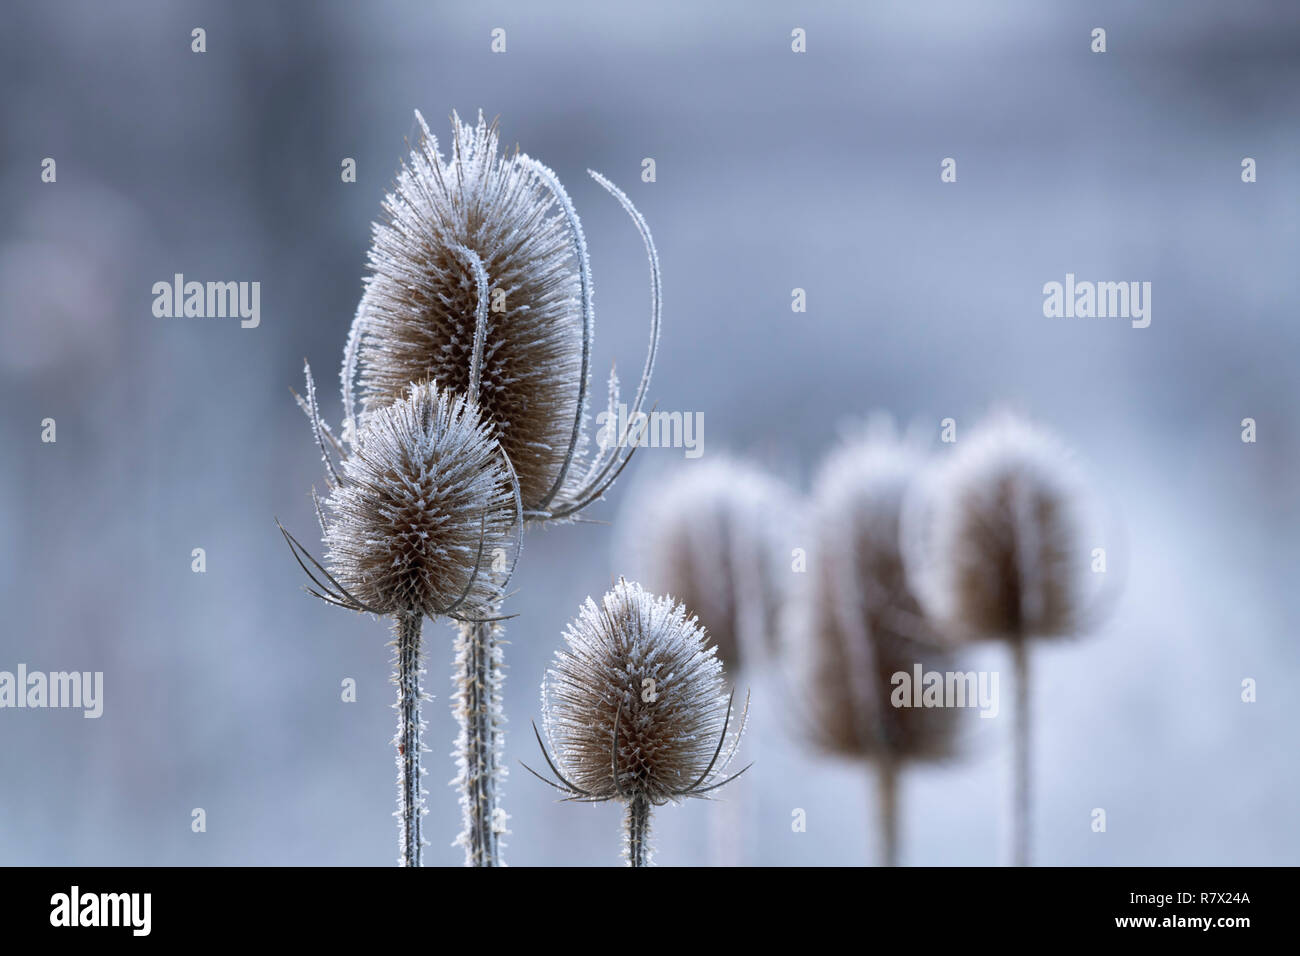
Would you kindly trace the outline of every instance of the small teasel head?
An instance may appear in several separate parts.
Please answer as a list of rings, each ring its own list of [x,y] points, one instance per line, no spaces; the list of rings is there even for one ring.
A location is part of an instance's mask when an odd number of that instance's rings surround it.
[[[794,493],[759,468],[728,456],[685,464],[670,476],[655,474],[652,480],[639,481],[626,500],[619,520],[622,549],[643,570],[646,586],[679,600],[707,631],[728,674],[734,674],[744,659],[751,661],[774,649],[778,615],[790,582],[788,518],[794,507]]]
[[[418,613],[433,617],[470,618],[495,604],[508,572],[501,557],[516,551],[522,521],[512,466],[471,403],[430,383],[410,384],[405,397],[378,410],[368,420],[334,474],[330,493],[318,511],[327,550],[323,567],[285,533],[316,587],[308,590],[330,603],[383,615],[401,616]]]
[[[928,614],[967,638],[1018,640],[1078,633],[1088,619],[1096,595],[1088,570],[1089,549],[1084,538],[1086,487],[1072,454],[1053,434],[1004,412],[977,429],[954,449],[951,458],[919,488],[907,511],[905,538],[909,574]]]
[[[948,708],[893,707],[890,698],[897,672],[912,676],[917,663],[926,671],[951,669],[940,632],[924,617],[906,579],[900,545],[900,517],[905,496],[926,462],[921,443],[898,436],[890,419],[877,416],[848,433],[822,465],[815,479],[806,518],[813,552],[799,592],[788,607],[786,632],[805,736],[825,752],[855,758],[909,760],[944,758],[954,750],[955,710]]]
[[[546,781],[575,800],[593,802],[612,800],[651,806],[709,793],[745,771],[726,777],[747,720],[747,704],[736,730],[728,737],[734,695],[725,691],[720,664],[703,630],[680,603],[648,593],[638,584],[621,579],[598,603],[589,598],[564,634],[566,646],[558,651],[542,690],[544,728],[552,758],[539,732],[538,742],[557,781]]]
[[[554,172],[520,151],[501,153],[496,123],[464,123],[454,114],[450,155],[446,157],[418,111],[420,133],[383,206],[384,218],[374,226],[365,291],[346,348],[342,375],[346,439],[388,404],[403,396],[410,381],[436,380],[442,388],[470,397],[517,469],[523,507],[530,521],[567,518],[605,493],[636,445],[625,442],[589,454],[585,430],[594,324],[593,293],[584,234],[573,206]],[[652,340],[633,411],[644,401],[657,345],[659,314],[658,262],[648,227],[624,194],[594,172],[593,177],[623,205],[642,234],[652,264]],[[356,414],[352,389],[359,376],[362,410]],[[617,383],[611,379],[611,400],[617,402]]]

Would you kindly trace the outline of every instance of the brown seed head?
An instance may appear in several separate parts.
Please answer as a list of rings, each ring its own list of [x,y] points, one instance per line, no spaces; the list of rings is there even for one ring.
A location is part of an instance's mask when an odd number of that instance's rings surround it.
[[[648,586],[683,603],[707,631],[727,672],[733,674],[743,659],[754,659],[770,648],[775,639],[776,621],[791,575],[787,561],[788,549],[781,533],[792,507],[793,495],[778,482],[753,466],[727,458],[712,458],[706,461],[691,463],[666,480],[645,483],[628,500],[622,521],[630,547],[639,552]]]
[[[475,126],[456,118],[450,157],[443,159],[436,140],[420,119],[422,131],[383,208],[385,219],[374,226],[364,303],[365,327],[356,344],[363,407],[362,422],[405,393],[410,382],[432,379],[455,394],[468,395],[480,298],[478,267],[482,268],[489,298],[478,403],[482,419],[491,424],[516,468],[525,507],[542,499],[558,476],[571,443],[583,369],[583,317],[579,294],[579,271],[565,218],[554,211],[556,199],[533,162],[519,153],[500,155],[497,129],[480,115]]]
[[[1070,634],[1082,625],[1090,599],[1088,593],[1087,551],[1081,538],[1082,482],[1070,454],[1052,435],[1006,414],[985,425],[955,448],[951,458],[926,488],[915,523],[909,561],[917,589],[931,615],[970,637],[1012,640]]]
[[[497,445],[471,404],[430,384],[408,385],[406,397],[375,411],[360,432],[352,454],[343,461],[341,479],[326,500],[326,561],[335,579],[351,597],[371,610],[387,615],[418,611],[433,617],[453,610],[466,615],[490,606],[500,595],[491,567],[513,543],[515,503],[509,471]]]
[[[807,711],[806,732],[823,751],[853,758],[936,759],[952,753],[955,710],[947,708],[894,707],[889,699],[895,686],[893,675],[903,671],[911,677],[918,662],[925,671],[952,669],[951,661],[938,647],[939,637],[923,616],[906,580],[899,539],[900,515],[905,494],[924,462],[923,452],[913,444],[898,439],[887,420],[875,419],[859,434],[849,437],[826,459],[815,481],[809,518],[814,548],[802,594],[792,603],[789,617],[795,669]]]
[[[621,580],[598,604],[589,599],[565,631],[566,646],[558,651],[542,692],[545,730],[556,757],[555,768],[569,789],[584,800],[630,800],[639,796],[653,805],[698,794],[718,785],[741,732],[726,740],[730,706],[721,675],[721,667],[702,630],[679,603],[647,593],[638,584]],[[731,744],[730,754],[721,754],[724,742]]]

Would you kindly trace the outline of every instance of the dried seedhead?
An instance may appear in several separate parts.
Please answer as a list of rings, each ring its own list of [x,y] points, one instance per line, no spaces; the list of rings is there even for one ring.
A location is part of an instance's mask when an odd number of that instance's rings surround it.
[[[728,674],[734,674],[740,663],[773,649],[777,619],[791,575],[786,561],[782,533],[793,506],[793,493],[754,466],[728,458],[717,458],[690,464],[671,478],[642,484],[626,504],[622,521],[631,548],[637,551],[648,586],[681,602],[707,631]]]
[[[918,663],[927,671],[951,669],[939,635],[923,616],[906,580],[900,546],[900,515],[905,495],[924,463],[923,451],[914,443],[898,439],[887,419],[874,419],[861,433],[850,436],[826,459],[815,481],[808,518],[814,547],[802,594],[792,603],[788,631],[794,643],[793,665],[804,703],[806,734],[821,750],[846,757],[901,760],[932,759],[948,756],[954,748],[954,709],[948,708],[893,707],[890,702],[896,672],[911,674]]]
[[[331,490],[318,514],[327,548],[324,568],[289,537],[296,555],[307,558],[317,572],[304,565],[317,588],[308,590],[333,604],[383,615],[403,616],[411,613],[469,619],[500,601],[504,555],[517,551],[517,536],[523,523],[511,464],[467,400],[428,384],[409,384],[406,397],[379,410],[368,419],[350,453],[332,473]],[[308,377],[308,392],[314,408],[314,387]]]
[[[962,442],[909,509],[908,568],[927,613],[968,637],[1012,640],[1070,634],[1082,627],[1092,601],[1082,526],[1083,484],[1069,451],[1053,436],[1011,415],[1002,415]]]
[[[703,796],[740,775],[724,776],[739,743],[748,716],[747,702],[738,729],[728,738],[733,699],[725,692],[720,665],[702,630],[681,605],[668,598],[654,597],[635,583],[620,580],[598,605],[589,598],[564,634],[567,646],[558,651],[543,688],[542,699],[545,732],[553,760],[538,733],[539,744],[558,782],[546,781],[575,800],[593,802],[613,800],[652,806],[692,796]]]
[[[453,115],[454,132],[450,158],[443,158],[435,137],[417,112],[421,133],[384,204],[384,221],[375,224],[368,259],[371,271],[344,355],[345,440],[357,430],[352,388],[359,371],[363,422],[404,393],[410,381],[437,380],[442,387],[471,398],[516,467],[525,511],[531,520],[559,519],[572,515],[606,492],[636,444],[624,441],[587,458],[583,424],[587,409],[594,313],[585,238],[573,206],[554,173],[522,152],[500,154],[497,128],[480,117],[474,126]],[[626,196],[594,172],[592,176],[624,206],[641,232],[651,261],[652,323],[650,348],[635,404],[639,411],[653,366],[659,323],[658,259],[646,224]],[[617,381],[611,379],[611,399],[617,400]]]

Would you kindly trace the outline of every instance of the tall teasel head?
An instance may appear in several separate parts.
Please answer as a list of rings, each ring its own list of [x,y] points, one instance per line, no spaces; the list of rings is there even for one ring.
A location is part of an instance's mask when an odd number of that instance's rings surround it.
[[[646,592],[640,585],[621,579],[598,603],[589,598],[564,634],[566,646],[558,651],[541,692],[546,745],[538,732],[538,742],[556,781],[545,781],[580,802],[621,801],[629,805],[628,860],[636,866],[649,860],[645,841],[650,807],[713,791],[740,774],[725,775],[745,728],[747,705],[737,729],[729,736],[733,699],[725,690],[720,663],[704,632],[681,604]]]
[[[1013,729],[1011,862],[1029,865],[1031,825],[1031,703],[1029,639],[1074,634],[1087,627],[1100,609],[1104,589],[1089,580],[1084,538],[1088,500],[1082,478],[1070,452],[1052,435],[1005,412],[977,429],[912,497],[904,520],[908,573],[927,612],[950,633],[964,639],[1003,639],[1010,647],[1015,675],[1015,703]]]
[[[500,600],[501,556],[517,550],[522,521],[517,482],[510,463],[471,403],[430,383],[408,385],[406,396],[378,411],[367,422],[348,454],[335,466],[315,409],[314,386],[308,369],[308,407],[327,466],[330,491],[323,504],[317,499],[317,513],[327,550],[322,566],[285,531],[285,536],[314,584],[307,590],[326,601],[349,609],[399,617],[411,614],[473,619]]]
[[[644,569],[645,584],[657,592],[670,594],[687,608],[707,631],[727,672],[733,674],[742,661],[751,660],[774,648],[778,619],[791,576],[785,557],[787,520],[793,509],[794,493],[758,468],[733,458],[718,457],[685,466],[673,476],[642,483],[627,499],[620,522],[627,549]]]
[[[918,491],[908,509],[907,552],[910,576],[928,614],[966,638],[1018,640],[1078,633],[1095,608],[1083,535],[1086,523],[1084,482],[1071,452],[1050,433],[1004,412],[975,430],[970,438],[958,444],[949,460]]]
[[[893,707],[890,700],[896,673],[912,674],[917,663],[926,671],[949,669],[939,635],[922,615],[906,579],[900,545],[900,516],[905,496],[924,463],[924,453],[916,442],[898,438],[889,420],[878,417],[847,438],[827,458],[816,477],[807,516],[814,548],[803,592],[790,606],[791,664],[805,702],[806,734],[817,747],[840,756],[896,761],[941,758],[954,749],[954,711],[947,708]]]
[[[529,520],[568,518],[605,493],[637,444],[625,439],[588,455],[585,431],[594,322],[593,293],[585,237],[569,197],[553,172],[522,152],[500,154],[497,128],[481,117],[473,126],[454,116],[450,155],[446,157],[418,111],[420,135],[384,203],[384,220],[374,225],[366,288],[349,337],[342,374],[346,441],[381,408],[403,395],[409,382],[432,378],[459,395],[473,392],[481,413],[517,469],[524,509]],[[625,207],[644,239],[651,266],[651,340],[633,411],[641,410],[658,346],[660,286],[657,254],[645,220],[622,192],[593,171],[591,175]],[[617,378],[610,377],[610,409],[618,406]],[[362,407],[358,417],[352,390],[359,377]]]

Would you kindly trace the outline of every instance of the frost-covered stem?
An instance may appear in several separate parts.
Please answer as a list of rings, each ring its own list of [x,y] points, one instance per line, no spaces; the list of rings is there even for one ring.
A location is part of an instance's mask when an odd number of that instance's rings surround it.
[[[421,694],[419,685],[420,665],[420,643],[423,614],[416,612],[399,615],[395,620],[397,672],[395,678],[398,690],[395,708],[398,712],[398,727],[394,742],[397,746],[399,842],[402,866],[420,867],[422,850],[421,819],[425,811],[421,779],[422,723],[420,710]]]
[[[898,764],[891,756],[885,755],[878,761],[877,772],[877,783],[879,806],[880,865],[893,868],[899,864]]]
[[[456,754],[459,773],[457,780],[463,817],[463,829],[457,841],[465,847],[465,866],[502,866],[499,837],[504,831],[505,812],[498,805],[503,777],[502,756],[504,719],[501,700],[502,658],[500,643],[502,628],[498,622],[464,622],[459,627],[457,650],[455,712],[460,725]],[[497,610],[491,609],[485,616],[496,616]]]
[[[1024,638],[1012,640],[1016,689],[1015,694],[1013,796],[1012,826],[1013,830],[1012,860],[1013,866],[1028,866],[1030,858],[1030,758],[1031,728],[1028,643]]]
[[[625,813],[624,826],[626,842],[625,855],[629,866],[634,867],[650,866],[649,838],[651,807],[649,802],[643,795],[634,795],[627,805]]]

